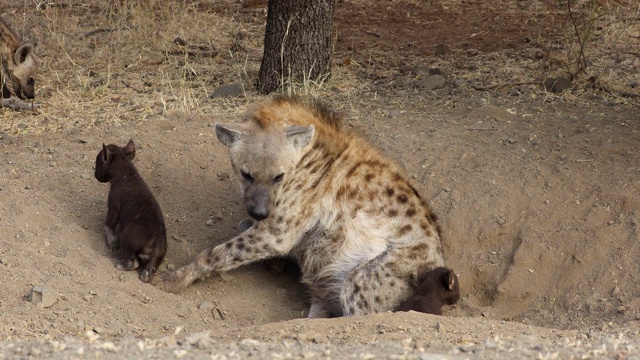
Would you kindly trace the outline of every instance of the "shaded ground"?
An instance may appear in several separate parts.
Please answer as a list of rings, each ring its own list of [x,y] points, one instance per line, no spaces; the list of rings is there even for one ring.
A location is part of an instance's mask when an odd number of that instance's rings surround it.
[[[638,100],[578,78],[574,89],[559,95],[547,93],[537,85],[512,85],[513,81],[532,81],[558,70],[548,57],[537,58],[534,49],[549,50],[548,44],[563,42],[566,34],[560,10],[545,2],[516,2],[503,13],[486,4],[403,1],[368,2],[352,0],[338,3],[335,77],[322,87],[306,86],[295,91],[323,98],[344,113],[348,129],[368,139],[405,167],[419,190],[437,212],[444,232],[446,261],[459,275],[463,298],[441,318],[411,314],[385,314],[352,320],[278,322],[303,318],[307,312],[306,293],[292,274],[277,274],[260,263],[200,282],[176,296],[139,282],[135,274],[116,271],[102,234],[108,188],[93,178],[93,163],[103,141],[124,144],[132,137],[138,146],[135,164],[159,200],[167,221],[170,248],[164,266],[181,266],[199,251],[230,237],[245,214],[225,149],[214,137],[213,123],[238,120],[248,105],[261,99],[251,91],[251,80],[259,65],[264,10],[243,8],[236,1],[146,5],[142,2],[77,5],[63,2],[40,12],[19,2],[0,5],[0,12],[22,33],[38,40],[42,69],[37,96],[44,108],[36,114],[0,111],[2,163],[0,170],[0,265],[3,287],[0,293],[0,338],[6,351],[20,355],[39,340],[48,349],[69,336],[99,344],[104,340],[135,346],[141,338],[161,348],[175,349],[172,339],[203,331],[228,353],[234,342],[250,338],[279,347],[286,338],[296,344],[327,346],[351,351],[351,356],[380,349],[357,346],[398,343],[408,337],[411,357],[430,351],[456,357],[464,346],[480,346],[492,338],[504,350],[510,342],[526,356],[535,357],[535,345],[568,347],[579,339],[587,351],[600,343],[600,334],[637,339],[640,314],[638,191],[640,187]],[[638,51],[638,24],[632,22],[617,38],[626,41],[629,50],[612,54],[611,61],[619,63],[616,83],[631,93],[639,72],[629,54]],[[445,87],[428,91],[416,86],[429,72],[401,72],[402,65],[438,68],[446,75]],[[31,286],[43,286],[59,293],[55,305],[42,309],[27,301]],[[208,99],[214,87],[231,81],[247,87],[245,96],[235,99]],[[175,36],[218,55],[214,57],[176,55]],[[474,90],[474,85],[506,84],[489,91]],[[18,341],[32,341],[14,352],[7,344]],[[446,44],[446,53],[434,56],[434,45]],[[626,355],[610,346],[608,355]],[[95,29],[113,29],[80,37]],[[604,80],[605,68],[593,72]]]

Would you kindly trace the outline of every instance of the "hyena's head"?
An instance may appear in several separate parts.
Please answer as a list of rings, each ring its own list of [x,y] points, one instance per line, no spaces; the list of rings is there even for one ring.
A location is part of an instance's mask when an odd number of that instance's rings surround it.
[[[264,129],[252,122],[234,124],[216,124],[216,135],[221,142],[229,148],[231,162],[235,172],[240,180],[244,195],[244,202],[249,215],[254,219],[259,221],[267,218],[275,207],[283,186],[293,174],[295,168],[303,154],[304,149],[312,140],[315,130],[313,125],[305,126],[292,125],[290,126],[272,125]]]
[[[132,140],[124,147],[120,147],[114,144],[104,145],[102,149],[98,154],[96,158],[95,173],[96,179],[101,182],[108,182],[116,176],[121,163],[131,161],[135,158],[135,145]]]
[[[13,90],[13,94],[21,99],[33,99],[35,96],[35,77],[37,70],[37,65],[34,53],[34,48],[32,43],[28,41],[24,41],[20,46],[13,54],[13,61],[3,61],[7,69],[2,69],[8,73],[9,77],[6,81],[10,81]]]

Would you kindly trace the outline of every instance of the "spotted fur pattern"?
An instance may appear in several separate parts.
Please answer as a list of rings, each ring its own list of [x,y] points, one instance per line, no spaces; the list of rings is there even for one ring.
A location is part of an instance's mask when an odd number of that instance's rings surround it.
[[[12,30],[4,20],[0,17],[0,78],[2,85],[2,105],[13,108],[18,110],[23,108],[27,103],[22,100],[35,98],[35,77],[37,70],[37,66],[33,44],[29,41],[21,41],[17,34]]]
[[[308,286],[311,297],[310,317],[350,316],[394,310],[418,288],[420,273],[444,265],[439,231],[435,215],[408,180],[401,168],[366,142],[341,128],[340,118],[320,105],[299,98],[277,97],[250,111],[243,123],[215,125],[218,139],[229,148],[231,161],[244,193],[244,202],[248,212],[256,221],[251,227],[223,244],[202,251],[190,264],[165,275],[157,285],[170,292],[181,291],[204,274],[229,270],[262,259],[285,255],[294,258],[300,266],[304,283]]]

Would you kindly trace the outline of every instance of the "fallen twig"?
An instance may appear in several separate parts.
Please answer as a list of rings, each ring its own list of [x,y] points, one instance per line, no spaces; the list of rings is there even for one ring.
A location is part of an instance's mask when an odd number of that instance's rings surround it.
[[[126,30],[130,29],[126,26],[119,26],[121,27],[103,28],[97,28],[79,35],[79,38],[86,38],[95,34],[103,32],[113,32],[122,30]]]
[[[526,82],[506,82],[488,85],[486,86],[474,86],[474,89],[477,90],[481,91],[490,90],[505,86],[510,86],[531,85],[538,85],[542,83],[539,81],[528,81]]]

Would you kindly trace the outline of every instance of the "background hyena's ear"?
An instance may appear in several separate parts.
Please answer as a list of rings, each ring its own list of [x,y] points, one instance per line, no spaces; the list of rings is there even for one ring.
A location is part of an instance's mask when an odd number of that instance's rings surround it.
[[[21,44],[21,45],[16,51],[14,54],[14,60],[17,65],[22,64],[33,50],[33,45],[30,41],[26,41]]]
[[[215,127],[216,134],[219,141],[226,146],[229,147],[235,142],[243,137],[243,133],[238,125],[239,124],[216,124]]]
[[[125,147],[124,150],[125,155],[129,160],[133,160],[135,157],[136,148],[134,143],[131,139]]]
[[[313,125],[309,125],[308,127],[293,125],[287,129],[286,136],[289,140],[293,142],[294,146],[298,148],[302,148],[309,144],[314,135],[315,129]]]

